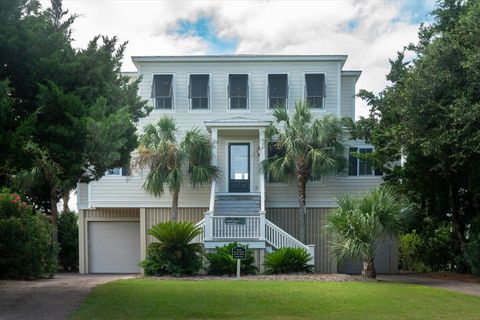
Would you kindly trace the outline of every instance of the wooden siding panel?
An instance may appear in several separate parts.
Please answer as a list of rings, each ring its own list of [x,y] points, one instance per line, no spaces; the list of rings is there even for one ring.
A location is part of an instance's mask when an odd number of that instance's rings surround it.
[[[145,212],[146,232],[153,226],[159,223],[163,222],[170,221],[171,208],[146,208]],[[208,211],[208,207],[200,207],[196,208],[179,208],[178,215],[178,221],[185,221],[198,222],[204,218],[204,212]],[[154,238],[148,235],[147,238],[147,244],[148,244],[154,241]]]
[[[113,220],[132,219],[139,219],[139,208],[102,208],[93,210],[92,209],[84,210],[84,219],[109,219]]]
[[[326,218],[328,214],[332,209],[330,208],[307,208],[307,243],[315,245],[315,266],[316,272],[325,273],[332,273],[336,272],[336,261],[330,252],[329,245],[330,238],[325,235],[323,230],[326,222]],[[294,208],[266,208],[266,218],[296,238],[298,238],[299,233],[298,216],[298,209]]]

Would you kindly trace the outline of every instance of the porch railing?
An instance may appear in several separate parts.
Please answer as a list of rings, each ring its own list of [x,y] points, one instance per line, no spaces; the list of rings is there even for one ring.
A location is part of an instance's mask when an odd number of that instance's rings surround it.
[[[211,216],[212,226],[211,230],[212,234],[212,239],[260,239],[260,229],[261,228],[260,221],[260,217],[231,216]]]

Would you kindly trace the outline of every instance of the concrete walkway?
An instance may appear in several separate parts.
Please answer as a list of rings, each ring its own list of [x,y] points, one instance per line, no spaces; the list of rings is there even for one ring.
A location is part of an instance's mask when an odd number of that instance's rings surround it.
[[[378,275],[376,279],[380,281],[393,282],[397,282],[423,285],[433,287],[446,289],[452,291],[464,293],[472,295],[480,296],[480,284],[476,283],[465,282],[456,280],[452,280],[440,279],[433,278],[419,274],[413,274],[411,275]]]
[[[0,320],[21,319],[66,319],[83,301],[90,292],[93,287],[100,284],[124,278],[132,278],[136,275],[89,275],[67,274],[58,274],[52,279],[29,281],[6,281],[0,280]]]

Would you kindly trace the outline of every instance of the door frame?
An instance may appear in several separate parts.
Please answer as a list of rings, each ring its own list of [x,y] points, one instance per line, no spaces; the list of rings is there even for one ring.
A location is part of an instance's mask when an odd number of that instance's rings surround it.
[[[249,144],[249,173],[250,177],[249,186],[250,191],[247,193],[252,193],[254,185],[253,182],[254,178],[253,171],[253,159],[254,157],[252,153],[254,142],[254,140],[225,140],[225,156],[227,169],[224,172],[225,181],[226,185],[226,192],[230,194],[229,187],[230,162],[229,148],[230,144]]]

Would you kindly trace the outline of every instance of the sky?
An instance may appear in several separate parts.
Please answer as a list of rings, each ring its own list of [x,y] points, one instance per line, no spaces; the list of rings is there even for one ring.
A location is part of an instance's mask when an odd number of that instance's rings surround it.
[[[410,43],[417,41],[418,28],[421,22],[431,22],[430,12],[435,8],[435,0],[330,0],[308,1],[168,1],[142,0],[63,0],[64,8],[79,16],[73,26],[74,46],[84,48],[95,35],[117,36],[121,42],[128,41],[123,67],[123,71],[135,71],[130,56],[143,55],[189,55],[212,54],[345,54],[349,56],[343,69],[363,70],[356,89],[366,89],[377,93],[388,84],[385,77],[389,70],[389,58],[394,58],[397,52]],[[368,115],[368,108],[364,102],[356,99],[356,117]],[[50,2],[41,0],[42,6],[48,6]]]

